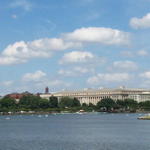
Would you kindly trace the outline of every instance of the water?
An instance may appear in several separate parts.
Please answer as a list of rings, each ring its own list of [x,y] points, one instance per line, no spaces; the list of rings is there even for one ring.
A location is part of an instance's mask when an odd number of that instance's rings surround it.
[[[42,114],[40,118],[38,115],[31,115],[25,116],[21,115],[15,116],[11,116],[6,120],[7,116],[0,116],[0,150],[150,150],[150,121],[146,120],[137,120],[137,117],[141,114],[87,114],[83,115],[77,114],[65,114],[63,115],[50,115],[46,117]]]

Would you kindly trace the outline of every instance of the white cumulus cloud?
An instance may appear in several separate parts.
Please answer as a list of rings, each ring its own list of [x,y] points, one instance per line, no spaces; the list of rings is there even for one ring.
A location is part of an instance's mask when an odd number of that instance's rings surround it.
[[[83,28],[77,29],[74,31],[73,32],[64,34],[64,38],[66,38],[68,40],[76,41],[80,42],[91,43],[97,43],[109,45],[124,45],[129,44],[130,33],[125,32],[115,29],[100,27],[89,27],[87,28]]]
[[[97,56],[98,55],[94,55],[93,53],[86,51],[71,51],[73,52],[65,53],[63,56],[60,60],[59,63],[62,64],[84,64],[89,66],[90,67],[95,67],[105,63],[107,61],[106,58]]]
[[[93,60],[94,56],[91,52],[81,51],[73,51],[65,54],[64,55],[60,61],[61,65],[62,64],[68,63],[66,64],[71,63],[83,63],[87,62],[91,60]]]
[[[89,78],[88,77],[87,83],[90,83],[88,84],[94,85],[106,82],[121,82],[129,80],[131,78],[129,74],[127,73],[100,73],[96,75]]]
[[[68,69],[60,69],[58,72],[58,74],[65,76],[71,76],[69,77],[84,75],[84,74],[93,73],[94,71],[94,69],[93,68],[79,67],[75,67],[71,69],[66,70]]]
[[[70,42],[69,41],[65,42],[63,39],[59,38],[44,38],[46,39],[41,39],[33,41],[28,43],[29,48],[34,49],[38,49],[46,51],[52,51],[63,50],[75,47],[80,47],[81,45],[80,43]]]
[[[114,68],[122,70],[130,71],[134,71],[138,69],[138,67],[136,63],[132,61],[127,60],[125,61],[117,61],[113,62],[113,68]]]
[[[13,85],[14,81],[10,80],[8,81],[3,81],[0,85],[7,87],[9,87]]]
[[[27,43],[23,41],[19,41],[21,42],[17,42],[13,44],[7,46],[2,52],[0,56],[0,65],[8,65],[15,64],[24,63],[28,61],[28,59],[38,57],[42,58],[45,57],[43,58],[50,56],[50,54],[48,52],[39,50],[40,49],[33,49],[29,48],[28,43]]]
[[[78,29],[70,33],[66,33],[64,34],[59,38],[45,38],[39,39],[32,41],[27,42],[23,41],[19,41],[9,45],[0,53],[0,65],[8,65],[24,63],[28,62],[30,59],[37,58],[47,58],[51,56],[54,52],[64,50],[72,49],[77,48],[81,48],[85,43],[85,45],[89,43],[98,43],[110,45],[113,45],[128,44],[129,40],[129,33],[128,33],[114,29],[108,28],[94,27],[90,27],[88,28],[84,28]],[[72,52],[69,54],[65,54],[64,59],[72,56],[72,60],[69,59],[62,62],[86,62],[87,58],[88,60],[94,58],[94,57],[91,53],[87,52]]]
[[[145,50],[139,50],[137,53],[137,55],[142,56],[148,56],[149,55],[147,51]]]
[[[145,79],[150,79],[150,71],[146,71],[146,72],[140,74],[140,77],[147,78]]]
[[[72,42],[64,42],[64,40],[57,38],[48,38],[46,39],[42,39],[36,40],[29,42],[19,41],[21,42],[16,42],[13,44],[8,45],[2,52],[0,55],[0,65],[8,65],[15,64],[24,63],[28,61],[32,58],[46,58],[50,57],[53,52],[56,51],[68,49],[69,48],[78,47],[82,46],[80,44]]]
[[[133,29],[146,28],[150,28],[150,13],[147,14],[141,18],[139,18],[135,17],[131,18],[130,23],[131,27],[135,28]]]
[[[26,73],[22,78],[23,82],[24,81],[30,82],[29,81],[37,82],[44,78],[45,76],[46,78],[46,73],[40,70],[37,71],[33,73]]]

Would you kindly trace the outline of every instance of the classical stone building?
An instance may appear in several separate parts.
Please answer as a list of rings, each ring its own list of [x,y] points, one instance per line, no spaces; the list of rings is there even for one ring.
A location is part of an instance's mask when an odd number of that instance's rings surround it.
[[[81,104],[83,103],[87,103],[87,104],[91,103],[95,104],[102,99],[107,98],[112,98],[114,100],[118,100],[116,99],[123,100],[129,98],[136,100],[138,102],[149,100],[150,100],[150,90],[142,89],[131,89],[120,87],[121,88],[113,89],[104,89],[106,88],[100,89],[90,89],[74,91],[65,91],[57,92],[52,94],[48,93],[42,94],[39,95],[43,98],[48,98],[53,95],[54,96],[58,97],[59,101],[61,98],[62,97],[67,96],[71,97],[75,97],[79,100]]]

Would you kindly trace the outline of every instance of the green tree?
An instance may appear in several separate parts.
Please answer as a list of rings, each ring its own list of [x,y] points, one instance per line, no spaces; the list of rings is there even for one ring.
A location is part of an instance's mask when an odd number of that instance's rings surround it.
[[[3,108],[15,108],[16,107],[16,103],[15,99],[11,98],[7,96],[3,98],[0,100],[0,107]]]
[[[88,106],[92,108],[95,108],[95,105],[93,103],[89,103],[89,105]]]
[[[143,101],[145,102],[140,102],[138,105],[140,109],[149,110],[150,110],[150,101]]]
[[[110,98],[107,98],[103,99],[97,103],[97,108],[99,109],[104,108],[107,110],[105,111],[109,111],[113,108],[116,107],[116,104],[114,100]]]
[[[77,98],[73,98],[73,103],[72,107],[80,107],[81,106],[80,102]]]
[[[134,99],[125,99],[124,102],[126,110],[136,110],[138,106],[137,100],[136,102]]]
[[[68,107],[79,107],[80,105],[80,103],[78,99],[76,98],[66,97],[62,97],[59,104],[59,107],[63,108]]]
[[[58,98],[54,96],[51,96],[49,99],[49,106],[52,108],[57,108],[58,106]]]
[[[20,107],[23,108],[35,109],[39,108],[39,104],[41,99],[39,96],[29,95],[28,96],[24,96],[20,99],[19,104]]]
[[[116,101],[117,107],[118,108],[122,108],[123,110],[126,106],[124,100],[118,100]]]
[[[71,107],[72,105],[72,98],[68,97],[63,97],[60,99],[59,106],[59,107],[63,108],[67,107]]]
[[[42,99],[42,97],[39,101],[39,108],[40,108],[44,109],[49,108],[49,101],[46,99]]]
[[[82,103],[82,107],[88,107],[88,105],[86,103]]]

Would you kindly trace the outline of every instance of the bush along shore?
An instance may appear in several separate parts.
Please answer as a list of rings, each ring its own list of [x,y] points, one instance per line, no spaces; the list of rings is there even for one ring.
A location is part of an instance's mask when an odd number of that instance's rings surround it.
[[[111,112],[115,113],[120,112],[150,112],[150,101],[141,102],[139,103],[136,101],[132,99],[118,100],[114,101],[114,100],[110,98],[106,98],[101,100],[95,105],[91,103],[87,104],[86,103],[80,104],[80,102],[77,98],[63,97],[58,101],[57,97],[52,96],[48,99],[43,99],[38,96],[30,95],[26,96],[24,96],[17,102],[13,99],[8,96],[3,97],[0,101],[0,113],[1,115],[24,114],[43,114],[50,113],[48,114],[55,113],[59,113],[63,112],[63,113],[67,112],[71,113],[80,112]]]

